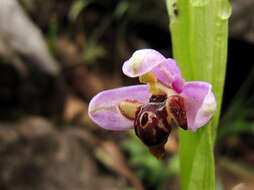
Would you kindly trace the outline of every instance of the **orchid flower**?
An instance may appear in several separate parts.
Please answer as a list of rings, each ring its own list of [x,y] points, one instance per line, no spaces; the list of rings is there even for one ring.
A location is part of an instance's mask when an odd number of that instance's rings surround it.
[[[186,82],[182,77],[181,72],[175,60],[167,58],[155,50],[151,49],[142,49],[134,52],[130,59],[124,62],[122,69],[124,74],[130,77],[139,77],[139,81],[146,84],[118,88],[110,90],[103,91],[98,94],[90,101],[88,110],[90,118],[101,127],[110,130],[128,130],[134,128],[136,134],[144,144],[148,146],[151,153],[159,159],[165,152],[164,147],[170,133],[172,126],[176,125],[186,130],[190,130],[194,132],[199,128],[203,126],[210,120],[216,109],[216,99],[211,89],[212,87],[210,83],[200,81]]]

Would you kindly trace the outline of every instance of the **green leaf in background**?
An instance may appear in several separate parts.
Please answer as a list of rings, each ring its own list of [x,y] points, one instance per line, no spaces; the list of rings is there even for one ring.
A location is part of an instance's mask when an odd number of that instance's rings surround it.
[[[69,15],[69,19],[73,22],[77,19],[78,15],[82,12],[82,10],[86,7],[91,3],[93,2],[90,0],[77,0],[75,1],[74,1],[70,9]]]
[[[253,65],[252,69],[246,79],[243,83],[233,99],[230,103],[230,104],[225,113],[224,113],[220,123],[223,127],[218,131],[217,141],[219,141],[223,139],[223,137],[230,135],[244,133],[254,133],[254,123],[250,120],[247,119],[249,118],[253,118],[254,109],[253,108],[254,99],[253,92],[254,74],[254,67]]]
[[[49,40],[48,45],[49,43],[49,51],[52,56],[55,56],[55,51],[57,38],[58,30],[58,25],[57,21],[52,21],[52,22],[49,27],[48,40]]]
[[[181,182],[183,190],[215,190],[214,159],[213,150],[216,134],[216,130],[218,123],[223,92],[224,83],[226,68],[227,42],[228,34],[228,19],[231,14],[231,7],[228,0],[166,0],[168,11],[170,18],[170,27],[172,38],[174,57],[180,65],[184,78],[188,81],[205,81],[210,82],[213,86],[213,91],[216,97],[217,103],[217,111],[212,120],[205,126],[200,129],[195,133],[188,131],[180,130],[180,152]]]

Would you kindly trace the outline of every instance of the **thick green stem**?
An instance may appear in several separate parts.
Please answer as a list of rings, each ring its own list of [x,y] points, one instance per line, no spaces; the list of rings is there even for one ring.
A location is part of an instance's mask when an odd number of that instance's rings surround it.
[[[228,35],[228,19],[231,13],[231,7],[228,0],[166,0],[170,19],[170,28],[172,36],[173,50],[174,57],[180,65],[184,78],[188,81],[205,81],[210,82],[213,86],[213,91],[216,97],[217,103],[217,111],[212,120],[205,126],[199,129],[196,133],[180,130],[180,160],[181,172],[182,190],[214,190],[215,186],[215,182],[214,159],[213,150],[222,99],[225,74],[226,70],[227,41]]]

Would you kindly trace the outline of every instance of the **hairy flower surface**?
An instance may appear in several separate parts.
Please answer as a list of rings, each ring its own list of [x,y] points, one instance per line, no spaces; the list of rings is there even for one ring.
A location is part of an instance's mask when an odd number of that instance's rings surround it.
[[[88,110],[90,118],[97,124],[103,128],[110,130],[128,130],[134,128],[137,135],[144,144],[148,146],[152,154],[159,158],[164,154],[164,146],[170,133],[173,123],[185,130],[190,130],[194,132],[199,128],[203,126],[210,120],[216,109],[216,100],[214,95],[211,90],[212,86],[206,82],[198,81],[186,82],[182,77],[181,72],[175,60],[167,58],[155,50],[151,49],[142,49],[134,52],[130,59],[124,62],[123,67],[123,73],[130,77],[139,77],[139,81],[146,84],[124,87],[103,91],[98,94],[90,101]]]

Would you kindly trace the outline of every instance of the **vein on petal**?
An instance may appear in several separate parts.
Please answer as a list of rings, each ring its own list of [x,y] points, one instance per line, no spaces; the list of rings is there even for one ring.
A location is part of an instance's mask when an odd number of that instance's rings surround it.
[[[117,111],[117,110],[116,106],[111,106],[109,107],[104,107],[96,108],[90,111],[91,115],[93,113],[95,113],[99,111],[105,110],[110,111]]]

